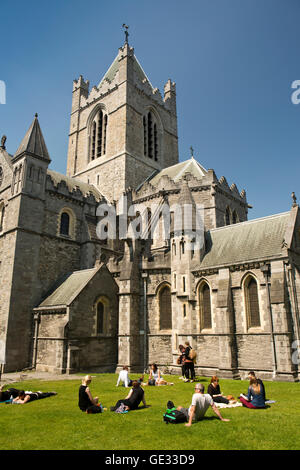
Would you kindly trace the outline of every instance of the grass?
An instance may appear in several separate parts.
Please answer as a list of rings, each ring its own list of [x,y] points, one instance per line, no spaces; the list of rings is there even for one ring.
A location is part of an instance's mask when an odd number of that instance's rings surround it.
[[[0,404],[0,450],[204,450],[220,449],[233,450],[239,449],[244,450],[294,450],[300,447],[299,425],[300,419],[300,404],[299,383],[265,382],[267,398],[277,401],[268,408],[263,410],[251,410],[244,407],[220,410],[223,417],[230,418],[230,422],[221,422],[209,408],[204,419],[187,428],[182,424],[168,425],[163,422],[162,418],[168,400],[174,401],[175,405],[189,406],[194,388],[194,384],[184,383],[175,376],[164,376],[169,380],[175,382],[175,386],[153,387],[145,387],[146,402],[151,407],[130,412],[122,415],[110,412],[109,407],[128,394],[128,389],[116,386],[117,374],[95,374],[90,387],[94,396],[99,396],[101,401],[109,410],[99,415],[87,415],[78,409],[78,389],[82,379],[51,382],[33,380],[14,384],[13,387],[31,390],[56,391],[59,395],[24,405],[10,405]],[[220,380],[222,393],[236,396],[247,391],[248,381]],[[209,378],[200,378],[207,390]]]

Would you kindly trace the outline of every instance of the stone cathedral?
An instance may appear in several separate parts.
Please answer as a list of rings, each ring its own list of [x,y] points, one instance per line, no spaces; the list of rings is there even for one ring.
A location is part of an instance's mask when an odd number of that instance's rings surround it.
[[[89,82],[81,76],[73,82],[72,102],[66,176],[50,169],[51,159],[36,115],[18,149],[11,155],[6,149],[6,137],[2,138],[0,152],[0,337],[3,361],[7,372],[28,368],[59,373],[82,371],[113,372],[126,364],[133,373],[145,370],[154,361],[166,372],[181,374],[177,361],[179,344],[189,341],[197,353],[196,374],[243,378],[252,368],[263,378],[298,381],[299,369],[294,352],[299,339],[300,257],[300,215],[295,195],[291,208],[287,212],[248,221],[248,204],[245,191],[217,176],[213,169],[206,169],[192,156],[179,162],[177,126],[176,85],[169,79],[162,93],[153,87],[130,46],[127,39],[100,83],[90,88]],[[119,224],[122,217],[129,223],[135,218],[123,211],[121,201],[126,199],[128,205],[146,207],[145,225],[162,224],[160,214],[155,218],[149,208],[155,204],[158,212],[162,205],[201,205],[204,225],[203,242],[199,249],[187,249],[192,240],[189,235],[171,228],[169,238],[164,235],[135,238],[120,236]],[[99,238],[98,226],[103,218],[96,209],[104,202],[116,209],[117,237]]]

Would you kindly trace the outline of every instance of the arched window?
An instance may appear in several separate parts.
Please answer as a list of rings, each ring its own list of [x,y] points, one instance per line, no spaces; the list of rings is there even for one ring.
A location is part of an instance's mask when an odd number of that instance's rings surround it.
[[[183,239],[180,241],[180,255],[183,255],[185,252],[185,243]]]
[[[106,154],[106,147],[107,127],[108,117],[102,109],[99,109],[92,122],[91,127],[91,143],[90,156],[90,160],[93,160],[102,156]]]
[[[159,301],[160,323],[160,328],[161,330],[170,329],[172,328],[172,318],[171,297],[171,292],[169,286],[165,286],[160,290],[159,295]]]
[[[232,216],[232,223],[235,224],[239,222],[238,216],[236,211],[234,209]]]
[[[230,225],[231,223],[231,215],[229,207],[226,208],[225,217],[225,223],[226,225]]]
[[[97,305],[97,334],[103,334],[104,332],[104,306],[102,302],[100,300]]]
[[[60,234],[62,235],[69,236],[70,224],[70,217],[68,213],[64,212],[61,214],[60,227]]]
[[[150,110],[143,118],[143,122],[144,144],[144,155],[156,161],[158,160],[159,152],[158,128],[155,116]]]
[[[248,328],[255,327],[261,327],[260,316],[259,302],[258,291],[258,287],[256,279],[253,276],[249,275],[244,284],[245,294],[246,308],[247,320]]]
[[[93,160],[95,159],[96,149],[96,131],[97,125],[95,120],[92,125],[92,142],[91,149],[92,147],[91,155],[91,159]]]
[[[200,316],[200,324],[201,330],[204,329],[211,329],[212,327],[211,303],[211,299],[210,288],[206,281],[201,283],[199,290],[199,294]]]

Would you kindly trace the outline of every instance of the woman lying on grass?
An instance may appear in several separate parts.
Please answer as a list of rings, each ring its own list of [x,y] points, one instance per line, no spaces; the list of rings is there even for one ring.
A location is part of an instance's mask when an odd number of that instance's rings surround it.
[[[40,392],[25,392],[24,390],[20,390],[18,395],[17,397],[13,399],[13,403],[16,404],[25,404],[29,402],[45,398],[56,395],[58,394],[55,392],[45,392],[45,393],[38,391]]]

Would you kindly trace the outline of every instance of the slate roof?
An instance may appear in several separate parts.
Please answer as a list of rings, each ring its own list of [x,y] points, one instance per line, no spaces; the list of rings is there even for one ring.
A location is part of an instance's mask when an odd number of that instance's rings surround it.
[[[66,279],[62,281],[60,285],[43,301],[39,305],[37,308],[40,308],[64,306],[65,307],[70,305],[93,277],[96,273],[100,267],[96,267],[96,268],[84,270],[77,271],[70,273]]]
[[[282,255],[283,245],[286,230],[290,216],[290,212],[288,212],[253,220],[210,230],[206,235],[206,254],[199,265],[199,269],[222,266],[274,258]]]
[[[31,125],[21,143],[14,156],[15,158],[25,152],[33,154],[50,162],[50,158],[45,142],[39,123],[37,113]]]
[[[196,159],[192,157],[188,160],[185,161],[166,168],[162,170],[158,173],[151,179],[149,181],[151,185],[156,186],[161,178],[166,175],[176,183],[186,174],[189,173],[196,178],[201,179],[206,175],[207,171]]]

